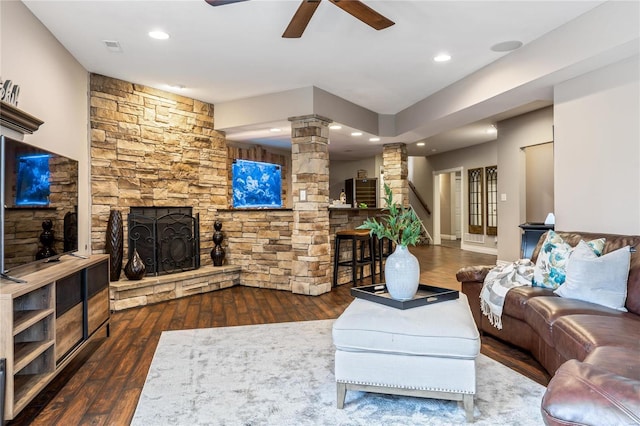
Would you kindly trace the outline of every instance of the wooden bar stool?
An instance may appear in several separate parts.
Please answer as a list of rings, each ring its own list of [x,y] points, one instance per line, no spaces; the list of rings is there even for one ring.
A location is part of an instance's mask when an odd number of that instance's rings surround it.
[[[357,268],[360,268],[360,278],[362,281],[363,275],[363,269],[365,265],[369,265],[371,269],[372,284],[375,283],[375,247],[373,243],[373,239],[368,230],[351,229],[336,232],[335,238],[334,253],[333,287],[337,287],[338,269],[341,265],[352,268],[352,277],[353,285],[357,284]],[[340,261],[340,245],[342,241],[351,241],[352,252],[351,259]],[[365,244],[368,246],[369,254],[365,258]],[[358,243],[360,247],[360,256],[357,255]]]
[[[386,238],[380,238],[374,237],[374,256],[376,261],[379,265],[380,282],[384,282],[384,266],[386,258],[393,253],[394,248],[393,243],[390,239]]]

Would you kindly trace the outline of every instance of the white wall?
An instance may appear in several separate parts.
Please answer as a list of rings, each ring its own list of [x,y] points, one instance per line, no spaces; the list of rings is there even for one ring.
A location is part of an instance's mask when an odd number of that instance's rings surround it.
[[[329,196],[330,200],[339,199],[339,195],[342,189],[345,189],[345,179],[357,178],[357,171],[361,169],[366,170],[368,178],[379,178],[378,170],[376,170],[376,157],[370,157],[361,160],[345,161],[330,161],[329,168],[329,175],[330,179],[329,184]]]
[[[433,237],[433,214],[434,204],[432,200],[434,196],[433,187],[433,175],[431,165],[426,157],[420,157],[412,156],[408,158],[408,180],[412,182],[415,186],[420,195],[427,205],[431,212],[430,216],[421,206],[419,202],[411,190],[409,193],[409,199],[410,203],[414,208],[416,212],[431,236]]]
[[[526,221],[526,157],[522,148],[553,141],[553,107],[547,107],[530,113],[499,122],[498,127],[497,153],[498,175],[498,261],[512,261],[520,258],[521,230],[518,226]],[[574,156],[575,164],[580,163]]]
[[[88,113],[88,73],[31,13],[20,1],[0,1],[0,74],[4,80],[10,79],[21,87],[18,108],[44,121],[44,123],[36,133],[25,136],[25,142],[79,161],[79,253],[86,253],[89,248],[90,221],[89,217],[90,209]]]
[[[640,234],[640,64],[639,55],[632,58],[557,85],[555,89],[555,199],[556,229],[627,234]]]
[[[525,149],[526,165],[526,187],[525,191],[526,197],[526,209],[525,222],[529,223],[544,222],[548,214],[554,211],[554,182],[553,159],[553,143],[547,143],[539,145],[531,146]]]
[[[467,192],[468,184],[467,171],[474,168],[490,166],[498,164],[497,154],[498,146],[497,141],[495,140],[482,144],[473,146],[468,148],[451,151],[427,157],[431,169],[435,175],[443,173],[449,174],[453,170],[461,170],[462,195],[463,199],[461,212],[463,225],[462,230],[462,237],[461,247],[467,250],[491,254],[496,254],[496,250],[497,246],[495,237],[491,236],[485,236],[483,242],[471,242],[464,238],[468,231],[468,201]],[[432,197],[434,201],[434,224],[440,220],[437,210],[436,199]],[[502,179],[500,165],[498,165],[498,183]],[[437,242],[439,233],[434,230],[433,235]],[[498,223],[500,223],[500,212],[498,215]],[[432,176],[432,183],[434,179]]]

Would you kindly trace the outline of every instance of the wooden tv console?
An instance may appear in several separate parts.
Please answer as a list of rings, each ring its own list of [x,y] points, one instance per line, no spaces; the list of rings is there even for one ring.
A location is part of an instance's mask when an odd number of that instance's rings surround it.
[[[57,263],[38,264],[34,271],[19,277],[27,283],[14,283],[4,279],[0,280],[0,358],[6,358],[5,420],[11,420],[95,337],[109,334],[109,255],[93,255],[86,259],[64,255]]]

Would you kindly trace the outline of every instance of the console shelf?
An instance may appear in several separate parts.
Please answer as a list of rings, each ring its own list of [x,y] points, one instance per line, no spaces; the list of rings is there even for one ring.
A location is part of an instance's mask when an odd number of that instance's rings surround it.
[[[13,331],[14,335],[15,335],[25,330],[51,314],[54,313],[54,308],[49,308],[51,309],[46,309],[30,311],[20,311],[14,312],[14,327]]]
[[[95,255],[86,260],[64,255],[60,262],[19,277],[27,283],[15,283],[2,279],[0,283],[0,358],[6,358],[5,420],[12,420],[102,329],[108,332],[110,314],[109,309],[109,255]]]

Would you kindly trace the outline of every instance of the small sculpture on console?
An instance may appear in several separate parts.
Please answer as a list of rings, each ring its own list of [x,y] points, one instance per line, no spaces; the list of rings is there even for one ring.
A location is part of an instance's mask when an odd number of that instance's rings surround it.
[[[52,220],[47,219],[42,222],[43,231],[39,238],[43,246],[36,254],[36,260],[44,259],[56,255],[57,253],[53,247],[55,241]]]
[[[222,224],[220,221],[216,220],[214,226],[215,231],[213,235],[213,241],[215,245],[211,252],[211,257],[213,261],[213,266],[222,266],[224,261],[225,255],[225,251],[221,245],[224,236],[221,230]]]

